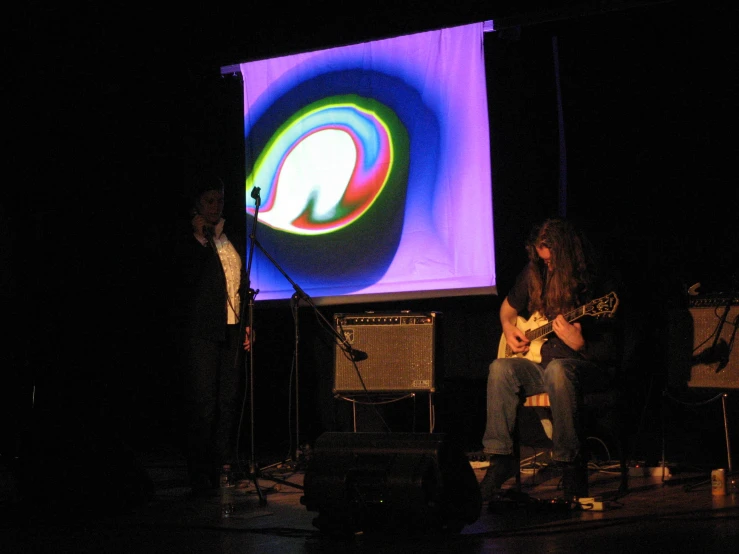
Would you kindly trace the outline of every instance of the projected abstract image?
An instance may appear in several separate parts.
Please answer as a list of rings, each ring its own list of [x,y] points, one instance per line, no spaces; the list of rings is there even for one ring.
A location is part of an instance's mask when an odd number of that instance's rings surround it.
[[[286,275],[318,303],[344,303],[376,298],[410,298],[493,292],[495,284],[489,134],[483,51],[482,23],[224,67],[221,72],[239,70],[243,78],[246,162],[245,205],[249,232],[253,230],[260,247],[255,249],[251,271],[252,288],[258,291],[255,301],[291,298],[295,290]]]

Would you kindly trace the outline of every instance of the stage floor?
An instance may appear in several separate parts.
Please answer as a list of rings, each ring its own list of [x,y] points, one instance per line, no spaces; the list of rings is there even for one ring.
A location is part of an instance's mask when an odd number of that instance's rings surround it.
[[[185,484],[185,461],[172,449],[142,454],[141,463],[154,486],[153,497],[116,514],[102,496],[98,507],[93,499],[85,511],[71,503],[65,511],[63,498],[47,506],[12,505],[12,487],[6,471],[4,502],[5,514],[0,543],[2,552],[95,552],[116,553],[161,552],[277,553],[358,552],[424,552],[582,552],[586,553],[633,552],[733,552],[739,543],[739,493],[713,496],[708,472],[667,467],[664,477],[660,468],[644,471],[631,467],[628,492],[619,494],[619,474],[613,464],[591,465],[590,492],[600,510],[583,507],[565,508],[547,502],[560,496],[560,477],[555,471],[535,470],[526,465],[523,471],[520,502],[497,505],[492,512],[484,504],[478,520],[464,526],[459,533],[390,534],[384,533],[360,533],[337,537],[316,528],[312,522],[317,515],[302,505],[304,469],[289,461],[264,467],[257,478],[242,479],[235,493],[235,515],[222,519],[217,494],[193,498]],[[485,467],[473,468],[478,481],[483,478]],[[47,491],[50,498],[59,493],[52,488]],[[106,484],[101,482],[100,493],[105,496]]]

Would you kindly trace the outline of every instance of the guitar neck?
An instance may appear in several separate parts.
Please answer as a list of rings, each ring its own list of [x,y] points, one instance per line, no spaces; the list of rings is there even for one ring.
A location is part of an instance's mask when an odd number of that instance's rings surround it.
[[[525,333],[528,339],[533,340],[542,338],[553,332],[552,322],[549,322],[539,327],[530,330]],[[586,313],[586,307],[582,306],[563,315],[567,322],[571,322],[583,317]]]

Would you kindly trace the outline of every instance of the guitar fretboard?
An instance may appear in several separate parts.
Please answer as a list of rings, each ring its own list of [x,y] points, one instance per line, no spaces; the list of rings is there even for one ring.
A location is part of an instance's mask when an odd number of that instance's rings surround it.
[[[552,332],[552,322],[549,322],[541,326],[530,330],[525,333],[530,340],[535,340],[544,337]],[[586,306],[582,306],[564,315],[567,322],[571,322],[585,315],[586,311]]]

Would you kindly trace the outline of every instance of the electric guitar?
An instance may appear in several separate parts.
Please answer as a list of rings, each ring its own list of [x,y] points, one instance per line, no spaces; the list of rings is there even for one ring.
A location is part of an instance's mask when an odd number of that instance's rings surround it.
[[[522,353],[516,353],[512,352],[506,341],[504,333],[499,343],[498,358],[522,357],[536,363],[541,363],[541,349],[549,334],[553,333],[552,324],[537,311],[527,320],[519,316],[516,323],[516,327],[525,333],[526,337],[531,341],[528,352]],[[564,315],[566,322],[572,322],[585,316],[599,317],[604,316],[612,316],[615,312],[619,302],[618,298],[614,291],[602,297],[594,300]]]

